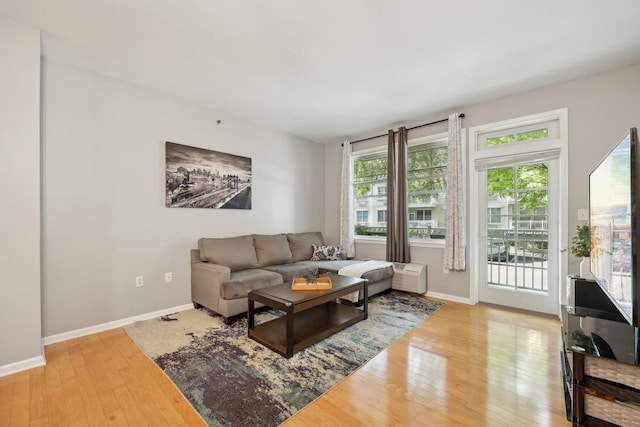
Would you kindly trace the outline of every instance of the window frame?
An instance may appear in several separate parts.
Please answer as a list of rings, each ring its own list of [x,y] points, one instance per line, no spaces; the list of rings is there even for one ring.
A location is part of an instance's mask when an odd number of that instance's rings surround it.
[[[368,219],[369,210],[357,209],[356,211],[355,224],[368,224],[369,218]],[[358,218],[358,214],[360,214],[361,213],[365,213],[366,214],[366,218],[363,221]]]
[[[423,151],[418,148],[423,146],[430,150],[448,148],[449,138],[448,132],[442,132],[408,140],[408,146],[409,156],[412,152]],[[412,209],[408,205],[407,210],[412,210],[415,215],[415,221],[431,221],[438,220],[439,227],[435,229],[442,229],[441,232],[434,232],[434,235],[440,236],[446,234],[446,225],[444,219],[447,216],[444,207],[442,213],[442,220],[434,219],[434,210],[435,206],[423,206]],[[411,245],[418,246],[444,246],[444,239],[440,237],[433,238],[431,236],[423,238],[417,237],[412,237],[410,232],[409,240]],[[444,178],[444,189],[440,190],[427,190],[433,194],[444,194],[444,200],[446,200],[447,190],[447,184],[446,184],[448,165],[448,152],[443,172],[439,174],[435,174],[425,179],[439,179],[439,177]],[[430,212],[430,220],[418,219],[418,211]],[[409,190],[409,181],[416,181],[421,178],[409,178],[407,184],[407,199],[411,200],[412,194]],[[430,224],[424,230],[429,230],[432,228]],[[410,171],[407,171],[408,176]]]
[[[387,210],[386,208],[384,209],[376,209],[377,222],[378,224],[383,223],[387,224]],[[380,217],[382,213],[384,218],[381,221]]]
[[[525,144],[542,144],[558,139],[560,134],[560,123],[555,119],[544,118],[535,120],[523,121],[512,126],[504,126],[495,128],[485,132],[479,132],[476,136],[476,151],[479,152],[489,150],[496,150],[496,147],[501,147]],[[518,139],[518,135],[520,135],[536,131],[542,130],[547,129],[547,136],[542,138],[524,139]],[[513,136],[514,140],[508,143],[496,144],[490,145],[487,141],[508,136]],[[515,150],[520,150],[516,146]]]
[[[437,144],[443,147],[448,146],[448,132],[441,132],[408,140],[409,151],[417,146],[424,145]],[[355,150],[352,154],[352,162],[368,157],[373,158],[377,156],[387,158],[387,148],[386,144],[382,146],[370,146],[361,150]],[[411,246],[420,247],[436,247],[440,248],[444,247],[444,240],[442,237],[432,238],[431,237],[423,238],[409,237],[409,242]],[[355,240],[363,242],[385,244],[386,240],[386,236],[372,235],[363,235],[355,234]],[[382,195],[372,189],[369,198],[385,199],[385,208],[388,212],[386,205],[386,193]],[[461,142],[464,150],[466,150],[466,141],[465,130],[461,128]],[[358,204],[358,199],[354,193],[354,212],[363,207],[357,208]],[[370,212],[375,212],[383,207],[369,206]],[[466,207],[466,198],[465,185],[463,185],[463,199]],[[414,215],[407,207],[408,218]],[[448,164],[443,173],[445,180],[446,179]],[[443,220],[442,234],[446,229],[446,225]],[[357,185],[363,182],[356,183],[354,178],[353,188],[355,189]],[[463,164],[463,172],[466,176],[466,165]],[[445,187],[442,191],[446,198],[446,182]],[[424,207],[421,209],[434,209],[431,207]],[[355,166],[352,164],[354,172],[355,175]],[[362,223],[355,222],[354,226]],[[386,186],[386,179],[382,185]],[[467,163],[464,159],[462,163]],[[409,191],[407,196],[410,197]]]

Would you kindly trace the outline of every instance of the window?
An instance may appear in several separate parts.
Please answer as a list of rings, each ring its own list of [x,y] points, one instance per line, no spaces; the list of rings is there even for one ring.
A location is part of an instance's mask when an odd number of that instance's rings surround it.
[[[530,142],[543,141],[559,137],[559,122],[555,120],[532,123],[495,131],[489,132],[479,135],[477,142],[477,150],[489,149],[496,146],[524,142]]]
[[[549,134],[549,129],[545,128],[510,134],[498,137],[487,138],[486,142],[487,146],[491,146],[510,143],[518,141],[526,141],[530,140],[548,138]]]
[[[407,196],[409,239],[428,239],[435,238],[442,239],[445,233],[446,174],[448,157],[447,138],[445,134],[410,141],[407,162]],[[354,157],[354,194],[357,223],[355,234],[361,236],[386,236],[387,208],[387,154],[385,146],[383,150]],[[376,224],[368,224],[369,213],[377,220]]]
[[[417,220],[431,220],[431,210],[422,210],[420,209],[416,211],[415,218]]]
[[[440,238],[444,235],[445,225],[446,179],[448,156],[447,139],[440,138],[414,143],[409,146],[407,177],[408,175],[408,206],[409,212],[414,219],[409,221],[409,238],[414,239],[421,239]]]
[[[488,208],[488,216],[487,214],[489,224],[501,224],[502,222],[502,209],[498,207],[499,208]]]
[[[354,206],[356,210],[356,219],[355,234],[362,236],[386,236],[386,224],[383,226],[369,224],[369,211],[374,219],[376,214],[379,222],[386,222],[387,178],[387,155],[386,150],[383,152],[377,152],[357,157],[353,159],[354,183]],[[384,211],[384,221],[379,220],[382,211]]]

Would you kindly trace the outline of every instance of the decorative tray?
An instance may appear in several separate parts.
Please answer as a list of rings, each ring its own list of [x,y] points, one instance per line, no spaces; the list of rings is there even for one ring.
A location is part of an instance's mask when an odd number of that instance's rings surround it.
[[[332,289],[332,285],[330,277],[319,277],[314,279],[300,278],[294,278],[292,283],[291,290],[325,290]]]

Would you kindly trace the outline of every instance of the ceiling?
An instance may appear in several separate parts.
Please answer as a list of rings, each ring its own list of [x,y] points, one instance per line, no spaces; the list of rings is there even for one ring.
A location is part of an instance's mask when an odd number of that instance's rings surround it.
[[[319,142],[355,135],[400,122],[626,65],[640,62],[640,0],[542,0],[526,2],[505,0],[179,0],[0,0],[0,15],[42,30],[43,55],[50,59],[94,71],[181,98],[242,119]]]

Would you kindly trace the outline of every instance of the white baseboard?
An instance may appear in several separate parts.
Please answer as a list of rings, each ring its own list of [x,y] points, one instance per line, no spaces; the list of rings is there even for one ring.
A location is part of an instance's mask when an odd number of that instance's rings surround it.
[[[146,320],[177,312],[195,308],[192,303],[183,305],[131,317],[102,324],[79,329],[42,338],[43,345],[47,345],[72,339],[128,325],[138,321]]]
[[[5,365],[0,366],[0,377],[20,372],[26,370],[45,365],[46,361],[44,355],[44,346],[47,345],[104,331],[128,325],[137,321],[146,320],[159,317],[164,315],[183,311],[194,308],[193,303],[183,305],[131,317],[98,325],[93,326],[50,336],[42,338],[43,355]]]
[[[436,292],[428,291],[426,295],[427,297],[431,297],[449,301],[461,303],[469,305],[474,305],[476,304],[472,302],[470,298],[465,298]]]
[[[0,366],[0,377],[6,376],[26,370],[42,366],[46,364],[45,358],[42,354],[41,356],[34,357],[6,365]]]

